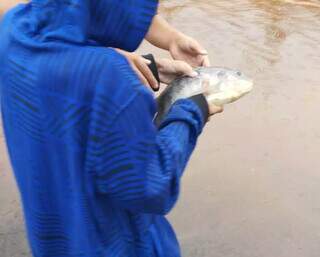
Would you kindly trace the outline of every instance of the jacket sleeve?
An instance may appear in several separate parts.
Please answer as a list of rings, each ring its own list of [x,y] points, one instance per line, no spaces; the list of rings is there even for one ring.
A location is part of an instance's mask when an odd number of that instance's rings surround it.
[[[98,192],[107,196],[120,206],[131,211],[137,211],[146,213],[165,214],[169,212],[176,202],[179,192],[180,179],[205,123],[205,118],[195,99],[179,100],[174,105],[158,130],[153,123],[155,109],[154,100],[148,91],[143,88],[117,116],[112,123],[107,139],[109,145],[100,166],[96,166],[96,184]]]
[[[90,0],[91,16],[91,25],[89,29],[90,38],[101,43],[108,47],[113,47],[122,49],[128,51],[135,51],[144,38],[151,24],[153,18],[157,11],[158,4],[158,0]]]

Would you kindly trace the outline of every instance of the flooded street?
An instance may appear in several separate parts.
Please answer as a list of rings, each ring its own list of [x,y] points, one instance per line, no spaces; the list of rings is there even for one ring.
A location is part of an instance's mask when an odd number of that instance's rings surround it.
[[[320,102],[320,1],[276,0],[169,0],[162,1],[161,12],[170,23],[187,34],[199,40],[209,51],[213,66],[222,66],[239,69],[255,80],[255,88],[251,94],[235,103],[225,107],[225,112],[212,119],[205,129],[183,179],[180,201],[170,217],[175,228],[185,257],[319,257],[320,253],[320,118],[319,112]],[[13,257],[28,256],[17,195],[3,146],[3,138],[0,132],[0,243],[1,257]],[[153,48],[145,43],[138,51],[142,53],[151,52],[159,56],[167,56],[164,52]]]
[[[162,11],[169,21],[184,32],[196,38],[208,49],[213,65],[239,69],[253,78],[255,82],[255,88],[251,94],[235,103],[226,107],[224,113],[212,119],[203,134],[183,180],[181,199],[171,218],[180,239],[185,257],[319,257],[320,250],[320,118],[318,114],[320,99],[320,1],[294,1],[204,0],[180,1],[164,1]],[[148,46],[144,46],[143,51],[155,51]]]

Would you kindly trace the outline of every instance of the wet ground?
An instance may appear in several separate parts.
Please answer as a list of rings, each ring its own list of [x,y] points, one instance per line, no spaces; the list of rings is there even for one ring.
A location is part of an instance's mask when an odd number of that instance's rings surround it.
[[[183,179],[181,199],[170,217],[180,240],[185,257],[318,257],[320,253],[320,119],[319,113],[320,91],[320,2],[316,0],[310,1],[286,0],[219,0],[170,0],[164,2],[161,11],[170,22],[186,33],[198,39],[209,50],[213,65],[237,68],[255,79],[255,88],[253,93],[240,101],[225,108],[225,112],[211,120],[204,132]],[[1,140],[0,173],[0,257],[24,256],[27,250],[24,238],[22,221],[15,187],[12,180]],[[148,45],[144,45],[140,51],[144,52],[151,51],[160,56],[166,56],[162,51],[155,50]]]

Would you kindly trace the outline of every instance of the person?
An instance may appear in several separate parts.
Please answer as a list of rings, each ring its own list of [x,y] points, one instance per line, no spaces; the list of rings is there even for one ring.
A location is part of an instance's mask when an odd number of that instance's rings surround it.
[[[168,76],[161,78],[163,82],[168,83],[176,76],[185,74],[191,76],[196,76],[197,74],[193,71],[191,66],[195,67],[200,66],[210,66],[210,63],[207,52],[197,41],[192,38],[188,37],[171,26],[159,15],[155,15],[149,30],[145,38],[153,45],[162,49],[169,51],[171,55],[174,59],[179,61],[172,62],[167,59],[156,60],[157,67],[160,71],[160,75],[165,74]],[[139,55],[121,50],[119,52],[127,58],[143,83],[154,89],[158,89],[158,84],[155,78],[149,73],[144,60]]]
[[[24,3],[26,1],[24,0],[2,0],[0,3],[0,17],[6,12],[10,9],[16,5],[20,3]]]
[[[210,63],[207,52],[197,41],[192,38],[188,37],[171,26],[158,14],[153,18],[151,27],[148,34],[146,35],[146,39],[153,45],[162,49],[170,51],[173,58],[181,61],[172,61],[164,58],[155,60],[158,70],[160,70],[161,81],[168,84],[170,82],[178,75],[184,75],[195,76],[196,74],[192,69],[191,64],[193,67],[202,66],[210,66]],[[147,61],[137,54],[119,49],[117,49],[118,52],[125,56],[143,84],[150,86],[153,90],[158,90],[159,86],[159,83],[147,67],[148,61]],[[0,3],[0,17],[11,8],[19,3],[26,3],[28,0],[5,0]]]
[[[192,73],[189,66],[181,61],[186,61],[195,66],[208,64],[207,56],[196,41],[176,31],[157,15],[158,0],[33,0],[11,10],[5,15],[0,28],[0,91],[2,116],[8,151],[21,197],[29,241],[33,255],[38,257],[95,256],[175,257],[180,256],[179,244],[173,231],[165,216],[174,206],[178,197],[181,177],[198,138],[209,116],[222,111],[207,100],[209,92],[175,102],[158,129],[152,122],[157,108],[153,94],[140,80],[153,87],[158,88],[143,64],[148,62],[132,53],[145,38],[158,47],[169,50],[175,61],[167,60],[159,70],[161,79],[168,80],[181,73]]]

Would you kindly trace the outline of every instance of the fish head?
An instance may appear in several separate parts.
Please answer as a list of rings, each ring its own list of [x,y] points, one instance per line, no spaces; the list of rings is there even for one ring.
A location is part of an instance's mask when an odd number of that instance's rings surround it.
[[[213,97],[217,98],[217,103],[221,104],[221,105],[232,102],[238,99],[248,93],[253,89],[253,81],[248,77],[240,71],[232,69],[224,68],[202,68],[197,71],[203,79],[209,80],[210,86],[210,93]]]
[[[224,85],[226,90],[231,90],[239,92],[239,94],[243,95],[249,93],[253,88],[253,80],[248,77],[243,73],[241,71],[235,70],[227,70],[229,71],[225,71],[225,76],[224,83],[222,83],[222,89]]]
[[[219,85],[220,90],[238,90],[236,91],[247,93],[251,91],[253,87],[253,81],[243,73],[241,71],[232,69],[224,68],[203,68],[198,70],[198,74],[199,73],[201,77],[209,79],[210,83],[210,86],[215,87]]]

